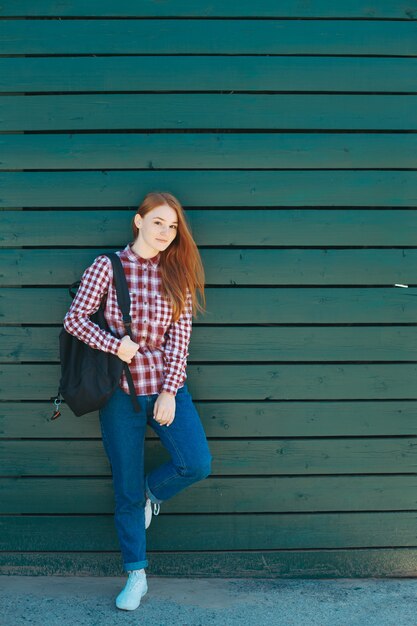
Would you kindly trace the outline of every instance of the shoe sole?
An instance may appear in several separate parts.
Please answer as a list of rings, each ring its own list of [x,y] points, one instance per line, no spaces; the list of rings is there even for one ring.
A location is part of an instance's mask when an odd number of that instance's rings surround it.
[[[138,604],[136,607],[132,608],[119,607],[116,603],[116,608],[118,608],[120,610],[130,611],[135,610],[140,606],[142,598],[145,596],[148,590],[147,587],[142,594]]]

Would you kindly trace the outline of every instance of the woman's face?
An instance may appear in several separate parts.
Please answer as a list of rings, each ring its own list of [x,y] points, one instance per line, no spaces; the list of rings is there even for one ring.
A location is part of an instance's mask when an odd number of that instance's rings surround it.
[[[151,210],[142,218],[138,213],[135,217],[135,222],[139,229],[138,237],[142,239],[145,244],[156,251],[165,251],[177,235],[178,224],[178,220],[176,211],[168,205],[161,205]]]

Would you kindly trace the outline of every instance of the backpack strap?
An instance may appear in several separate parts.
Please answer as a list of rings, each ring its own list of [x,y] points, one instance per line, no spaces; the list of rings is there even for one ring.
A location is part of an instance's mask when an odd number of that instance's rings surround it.
[[[112,263],[114,280],[116,291],[118,304],[121,311],[126,332],[133,341],[131,326],[130,306],[131,302],[125,273],[119,256],[115,252],[105,253],[110,259]],[[127,380],[132,402],[135,412],[140,412],[140,406],[138,402],[131,373],[128,364],[124,361],[123,367]]]

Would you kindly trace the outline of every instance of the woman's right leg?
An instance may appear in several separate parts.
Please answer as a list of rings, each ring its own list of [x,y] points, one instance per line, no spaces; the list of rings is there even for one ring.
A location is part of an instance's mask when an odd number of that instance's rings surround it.
[[[130,397],[118,386],[105,406],[99,410],[99,414],[103,445],[111,466],[114,491],[115,505],[114,519],[123,559],[124,571],[141,569],[148,566],[146,555],[146,540],[144,510],[145,502],[144,469],[144,443],[147,424],[146,407],[146,396],[137,396],[141,409],[140,414],[134,411]]]

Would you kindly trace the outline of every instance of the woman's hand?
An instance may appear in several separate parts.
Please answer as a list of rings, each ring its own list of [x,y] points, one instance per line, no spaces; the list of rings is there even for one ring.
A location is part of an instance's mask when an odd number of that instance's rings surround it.
[[[129,335],[125,335],[122,339],[118,350],[117,355],[121,360],[127,363],[131,363],[131,361],[139,348],[139,344],[132,341]]]
[[[153,412],[153,416],[156,421],[162,425],[169,426],[172,422],[174,420],[176,403],[175,395],[166,391],[162,391],[159,395],[155,402]]]

